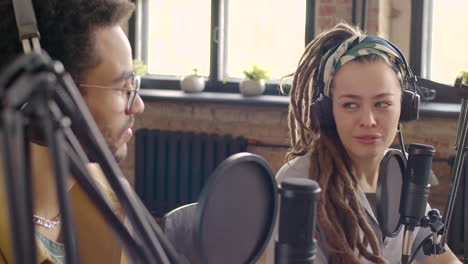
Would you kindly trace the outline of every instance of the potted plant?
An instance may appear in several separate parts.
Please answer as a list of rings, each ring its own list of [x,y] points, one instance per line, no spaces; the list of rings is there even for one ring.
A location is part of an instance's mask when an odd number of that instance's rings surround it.
[[[190,93],[199,92],[201,92],[205,87],[205,81],[203,77],[197,74],[197,69],[193,69],[193,74],[187,76],[182,79],[180,83],[182,91]]]
[[[468,82],[468,71],[461,71],[460,74],[462,79],[462,83],[467,84]]]
[[[263,79],[267,78],[267,71],[258,67],[257,65],[253,65],[252,70],[244,70],[243,72],[246,78],[242,80],[239,84],[239,88],[241,93],[245,96],[256,96],[260,95],[264,92],[265,88],[265,80]]]
[[[140,60],[134,59],[133,62],[134,67],[134,71],[136,75],[143,76],[147,74],[147,66],[144,62]]]

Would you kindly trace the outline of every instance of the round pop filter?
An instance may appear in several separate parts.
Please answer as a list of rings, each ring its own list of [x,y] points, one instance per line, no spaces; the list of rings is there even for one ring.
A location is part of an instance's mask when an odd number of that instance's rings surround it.
[[[228,158],[219,165],[210,177],[200,196],[195,217],[196,224],[195,235],[202,263],[226,263],[253,263],[260,257],[266,246],[272,232],[275,221],[277,204],[277,185],[272,170],[266,161],[257,155],[246,153],[238,153]]]
[[[406,159],[401,151],[396,149],[389,149],[385,154],[380,164],[379,175],[376,194],[377,212],[377,217],[382,233],[385,237],[395,237],[398,233],[401,227],[399,220],[400,218],[399,209],[401,193],[406,167]]]
[[[161,224],[167,238],[178,252],[180,264],[197,264],[202,263],[199,258],[198,250],[194,240],[195,220],[197,209],[197,203],[192,203],[177,208],[167,213],[163,218]]]

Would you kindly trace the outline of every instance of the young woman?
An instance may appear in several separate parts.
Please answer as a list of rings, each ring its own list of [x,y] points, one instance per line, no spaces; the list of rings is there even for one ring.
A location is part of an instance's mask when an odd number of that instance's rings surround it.
[[[366,198],[376,193],[379,165],[386,150],[393,141],[397,133],[399,123],[407,113],[402,113],[403,99],[403,92],[407,87],[411,76],[402,56],[392,44],[378,37],[362,35],[357,29],[345,24],[339,24],[332,29],[321,34],[308,45],[293,76],[293,83],[290,93],[289,123],[292,149],[288,154],[289,162],[282,167],[277,176],[278,182],[290,177],[306,177],[316,180],[322,188],[321,197],[317,207],[318,224],[316,236],[319,243],[315,263],[401,263],[403,230],[394,238],[383,237],[371,205],[373,200]],[[420,251],[415,259],[420,263],[436,263],[459,263],[453,253],[448,249],[446,253],[435,257],[427,257]],[[430,233],[429,229],[421,228],[415,231],[413,249]]]

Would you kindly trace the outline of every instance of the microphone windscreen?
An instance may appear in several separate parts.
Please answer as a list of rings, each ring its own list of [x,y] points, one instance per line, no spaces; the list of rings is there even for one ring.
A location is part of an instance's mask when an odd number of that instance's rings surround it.
[[[410,144],[408,151],[409,152],[408,163],[401,195],[400,204],[400,222],[403,224],[413,226],[419,226],[421,218],[424,216],[429,194],[429,175],[435,150],[433,146],[420,144]]]
[[[311,244],[314,230],[310,227],[315,226],[315,219],[316,201],[320,194],[320,188],[316,181],[303,178],[287,178],[281,184],[280,194],[281,200],[281,209],[279,213],[280,218],[278,240],[281,243],[288,243],[300,245]]]
[[[428,184],[430,171],[432,164],[432,157],[434,156],[435,150],[433,146],[420,144],[411,144],[408,150],[409,154],[407,172],[408,181],[409,181],[415,184],[422,185],[426,186]]]
[[[320,195],[321,190],[318,184],[314,180],[303,178],[288,178],[281,183],[280,192],[280,210],[279,217],[278,238],[275,244],[275,263],[278,264],[294,263],[299,264],[313,263],[316,249],[314,236],[316,217],[316,205]]]

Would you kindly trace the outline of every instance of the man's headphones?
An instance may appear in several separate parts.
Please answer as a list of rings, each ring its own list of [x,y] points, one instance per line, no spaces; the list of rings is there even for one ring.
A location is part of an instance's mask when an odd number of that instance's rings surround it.
[[[419,111],[420,97],[417,93],[416,86],[417,78],[412,72],[407,62],[403,53],[392,43],[379,37],[372,36],[368,36],[365,38],[379,39],[378,43],[383,45],[392,50],[400,57],[395,59],[396,63],[403,67],[406,72],[406,74],[400,70],[403,75],[403,91],[400,118],[400,122],[406,122],[419,119]],[[325,84],[323,75],[325,66],[321,65],[317,80],[314,80],[314,85],[321,91],[313,98],[313,102],[310,107],[310,114],[313,119],[314,120],[319,123],[320,127],[325,130],[336,130],[336,126],[332,108],[332,101],[330,97],[324,95]],[[322,63],[326,63],[327,60],[323,60]]]
[[[32,0],[13,0],[12,2],[19,34],[20,41],[23,47],[24,53],[29,53],[33,51],[41,54],[41,48],[39,39],[40,35],[32,2]]]

